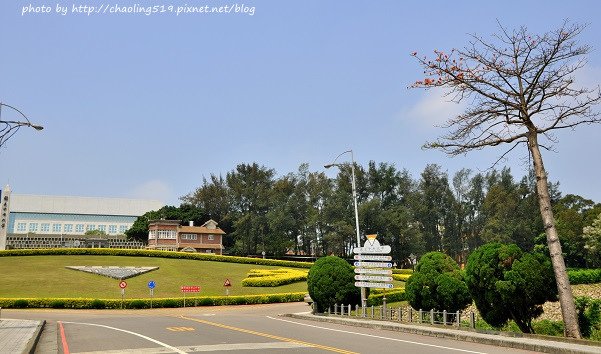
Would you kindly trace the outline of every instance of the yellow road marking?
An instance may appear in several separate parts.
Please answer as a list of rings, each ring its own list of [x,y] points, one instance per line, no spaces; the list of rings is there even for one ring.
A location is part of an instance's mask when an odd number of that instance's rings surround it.
[[[358,354],[358,353],[346,350],[333,347],[326,346],[290,338],[282,337],[265,333],[244,329],[214,322],[198,319],[182,316],[180,318],[212,326],[236,331],[244,333],[251,334],[259,336],[278,340],[288,342],[296,343],[316,348],[343,354]]]
[[[191,327],[166,327],[167,330],[174,331],[195,331],[195,329]]]

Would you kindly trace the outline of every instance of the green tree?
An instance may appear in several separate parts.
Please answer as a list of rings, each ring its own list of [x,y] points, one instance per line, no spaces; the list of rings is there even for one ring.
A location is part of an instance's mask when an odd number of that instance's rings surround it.
[[[260,251],[264,251],[266,246],[268,230],[268,223],[266,219],[266,215],[270,207],[269,198],[274,181],[273,178],[275,171],[259,165],[256,163],[251,164],[239,164],[234,171],[228,172],[226,177],[227,185],[231,194],[233,229],[232,235],[235,240],[235,248],[234,252],[240,254],[256,254]]]
[[[440,252],[430,252],[421,257],[412,275],[408,280],[406,284],[405,290],[408,302],[415,309],[429,310],[433,309],[438,310],[446,310],[450,312],[455,312],[465,309],[472,302],[470,294],[461,274],[459,267],[455,261],[450,257]]]
[[[601,212],[591,226],[585,227],[583,231],[584,235],[586,254],[587,259],[590,266],[594,267],[599,268],[601,267]]]
[[[323,312],[335,304],[353,305],[360,304],[361,299],[360,288],[354,286],[354,272],[352,266],[344,260],[338,257],[332,256],[319,258],[310,269],[308,274],[307,281],[308,291],[315,304],[317,312]]]
[[[448,177],[446,173],[442,171],[440,165],[430,164],[422,172],[417,191],[419,202],[415,204],[415,215],[421,227],[427,251],[443,251],[443,238],[448,237],[455,238],[454,229],[449,227],[454,220],[452,214],[453,196],[448,181]]]
[[[542,305],[547,301],[557,301],[557,289],[554,280],[553,269],[549,258],[538,252],[532,253],[523,252],[516,244],[488,243],[478,248],[469,256],[465,274],[465,280],[477,308],[484,320],[492,326],[500,327],[513,319],[523,333],[533,333],[531,321],[543,313]]]

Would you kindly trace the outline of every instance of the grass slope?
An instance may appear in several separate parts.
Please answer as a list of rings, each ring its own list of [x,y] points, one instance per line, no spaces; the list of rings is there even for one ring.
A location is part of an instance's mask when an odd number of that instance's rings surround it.
[[[121,298],[121,291],[118,285],[118,280],[98,275],[68,269],[64,266],[159,266],[158,270],[127,279],[126,298],[146,298],[150,297],[147,285],[150,280],[157,282],[154,291],[154,298],[173,297],[182,297],[180,285],[201,285],[201,293],[188,293],[187,296],[200,296],[225,295],[224,281],[227,277],[231,282],[230,295],[265,294],[307,291],[306,282],[302,282],[269,288],[242,287],[241,283],[251,269],[277,269],[283,267],[262,266],[258,265],[205,261],[142,257],[74,255],[58,256],[26,256],[0,257],[0,298],[8,298],[25,297],[29,298],[52,297],[70,298],[72,297],[114,299]]]

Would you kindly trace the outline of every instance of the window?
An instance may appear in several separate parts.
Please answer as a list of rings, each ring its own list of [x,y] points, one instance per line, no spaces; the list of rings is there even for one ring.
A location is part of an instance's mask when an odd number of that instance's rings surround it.
[[[214,235],[210,235],[212,234],[208,235],[208,240],[214,240]]]
[[[208,249],[204,252],[209,253],[213,253],[212,250]]]
[[[65,224],[64,227],[64,231],[65,233],[69,233],[73,232],[73,224]]]
[[[83,233],[84,231],[84,225],[82,224],[76,224],[75,231],[78,233]]]
[[[52,227],[52,231],[55,232],[61,232],[62,230],[62,225],[60,224],[53,224]]]
[[[26,230],[26,223],[18,223],[17,226],[17,231],[20,232],[25,232]]]
[[[108,233],[111,234],[116,234],[117,232],[117,226],[115,225],[109,225],[109,229]]]
[[[38,224],[36,223],[30,223],[29,226],[29,232],[37,232],[38,228]]]
[[[106,232],[106,225],[98,225],[98,230],[102,232]]]
[[[127,232],[128,227],[125,225],[120,225],[119,228],[119,233],[123,234],[123,232],[124,234],[126,230]]]
[[[195,234],[188,234],[185,233],[181,234],[181,239],[184,240],[197,240],[197,235]]]
[[[92,224],[90,224],[86,226],[86,231],[91,231],[96,230],[96,225]]]
[[[159,239],[176,239],[176,237],[177,235],[175,230],[158,230],[157,234]]]
[[[49,232],[50,230],[50,224],[48,223],[42,223],[41,226],[41,232]]]
[[[149,239],[156,239],[156,234],[157,236],[156,230],[150,230],[149,233]]]

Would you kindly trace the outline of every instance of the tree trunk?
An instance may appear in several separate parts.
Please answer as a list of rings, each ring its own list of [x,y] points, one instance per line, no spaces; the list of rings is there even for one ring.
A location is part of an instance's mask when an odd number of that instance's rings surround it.
[[[532,157],[533,161],[539,205],[545,231],[552,264],[554,270],[564,325],[564,334],[566,337],[581,338],[575,305],[571,287],[567,273],[560,242],[555,225],[549,192],[547,176],[537,139],[537,132],[532,132],[528,137],[528,147]]]

